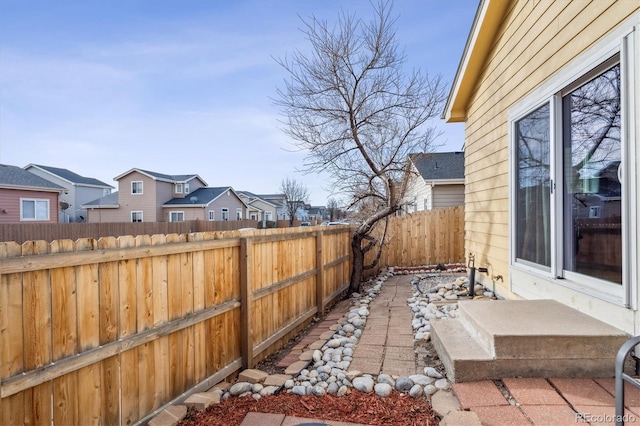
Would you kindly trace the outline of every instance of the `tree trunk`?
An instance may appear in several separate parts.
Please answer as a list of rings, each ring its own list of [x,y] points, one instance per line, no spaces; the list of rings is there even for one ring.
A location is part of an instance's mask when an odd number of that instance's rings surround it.
[[[356,232],[353,236],[351,244],[353,258],[352,269],[348,293],[348,297],[355,292],[359,293],[361,290],[361,285],[364,268],[364,252],[362,248],[362,242],[363,236]]]

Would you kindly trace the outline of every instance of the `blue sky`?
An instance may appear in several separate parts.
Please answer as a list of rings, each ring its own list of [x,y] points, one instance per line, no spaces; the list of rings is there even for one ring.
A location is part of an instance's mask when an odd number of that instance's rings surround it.
[[[300,31],[301,19],[313,15],[334,23],[342,9],[363,18],[371,16],[370,2],[359,0],[248,0],[244,1],[188,0],[0,0],[0,163],[23,167],[31,163],[66,168],[86,177],[93,177],[117,187],[113,178],[134,167],[169,174],[198,174],[211,186],[227,186],[256,193],[276,193],[284,176],[294,178],[308,187],[313,205],[324,205],[331,192],[327,176],[299,174],[304,157],[280,129],[279,112],[271,100],[284,77],[283,69],[274,61],[298,49],[307,50],[308,44]],[[397,37],[407,56],[407,69],[419,68],[431,75],[440,74],[449,84],[454,77],[477,8],[478,0],[395,0],[393,11],[398,16]],[[464,142],[462,124],[446,124],[439,118],[432,123],[443,132],[435,151],[460,150]]]

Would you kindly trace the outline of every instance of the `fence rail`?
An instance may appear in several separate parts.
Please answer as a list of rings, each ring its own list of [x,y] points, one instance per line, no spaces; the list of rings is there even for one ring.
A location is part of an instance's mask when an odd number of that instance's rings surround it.
[[[0,424],[130,424],[146,420],[153,412],[190,392],[203,391],[280,349],[346,290],[351,270],[350,256],[351,228],[340,226],[321,226],[247,231],[209,232],[71,239],[0,243]],[[392,219],[381,265],[395,266],[458,261],[464,257],[461,240],[463,211],[457,208],[439,212],[426,212]]]

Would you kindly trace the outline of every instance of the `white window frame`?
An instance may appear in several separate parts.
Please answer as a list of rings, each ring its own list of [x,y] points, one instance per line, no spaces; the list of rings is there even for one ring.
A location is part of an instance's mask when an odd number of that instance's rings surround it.
[[[229,209],[225,207],[224,207],[222,208],[221,209],[221,220],[225,221],[229,220]]]
[[[270,221],[272,221],[272,218],[273,216],[271,211],[267,211],[265,214],[265,220]]]
[[[50,200],[45,198],[46,199],[34,198],[20,198],[20,221],[50,221]],[[34,217],[25,217],[24,203],[33,203],[33,207]],[[38,217],[38,212],[46,212],[45,216]],[[43,210],[45,206],[47,210]],[[41,204],[40,208],[37,207]],[[41,205],[44,204],[44,206]]]
[[[242,208],[236,208],[236,220],[242,220],[243,216],[242,212],[243,214]]]
[[[130,219],[132,223],[144,222],[143,221],[143,211],[131,211],[130,214]],[[138,221],[134,220],[134,215],[135,215],[138,214],[140,215],[140,220]]]
[[[182,194],[183,192],[184,184],[182,183],[176,183],[175,186],[175,193],[178,194]]]
[[[169,221],[172,222],[182,222],[185,220],[185,216],[184,211],[170,211],[169,214]],[[173,216],[180,216],[181,214],[182,218],[176,218]]]
[[[143,181],[131,181],[131,194],[134,195],[143,195]],[[139,184],[139,192],[136,192],[136,184]]]
[[[639,171],[636,162],[638,153],[636,145],[639,141],[639,132],[636,121],[640,100],[640,78],[636,77],[640,69],[640,54],[636,52],[640,46],[640,30],[633,30],[640,27],[640,12],[635,14],[606,35],[514,106],[509,112],[510,185],[509,192],[510,196],[509,255],[511,268],[537,276],[573,290],[622,306],[637,309],[637,286],[632,285],[638,276],[638,267],[633,259],[637,259],[638,251],[637,236],[637,189],[640,185],[636,177]],[[618,54],[621,72],[621,148],[623,168],[622,243],[622,285],[612,283],[563,270],[562,193],[562,181],[556,182],[556,177],[562,178],[562,94],[572,87],[584,81],[588,75],[597,74],[601,65]],[[515,161],[517,150],[515,125],[518,121],[544,104],[550,103],[551,160],[550,165],[552,185],[557,186],[551,197],[551,267],[548,271],[515,259],[516,248],[515,229],[515,205],[516,171],[518,166]]]
[[[209,210],[208,213],[208,220],[211,221],[215,221],[215,210]]]

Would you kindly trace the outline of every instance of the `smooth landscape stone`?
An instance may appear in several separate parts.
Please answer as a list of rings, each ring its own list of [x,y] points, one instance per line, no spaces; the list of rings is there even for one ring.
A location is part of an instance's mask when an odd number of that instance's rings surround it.
[[[375,384],[374,388],[376,395],[383,397],[387,397],[391,394],[393,389],[392,386],[387,383],[379,383]]]
[[[353,380],[353,387],[358,390],[363,392],[368,393],[372,392],[374,387],[374,381],[371,377],[361,376],[363,377],[358,377]]]
[[[229,388],[229,393],[233,396],[237,396],[247,392],[251,391],[253,387],[253,384],[246,382],[238,382],[231,386],[230,390]]]
[[[409,377],[405,376],[401,376],[396,379],[396,389],[402,392],[407,391],[408,391],[412,388],[414,384],[412,380]]]
[[[418,398],[423,396],[424,390],[422,386],[418,384],[415,384],[409,391],[409,395],[414,398]]]

